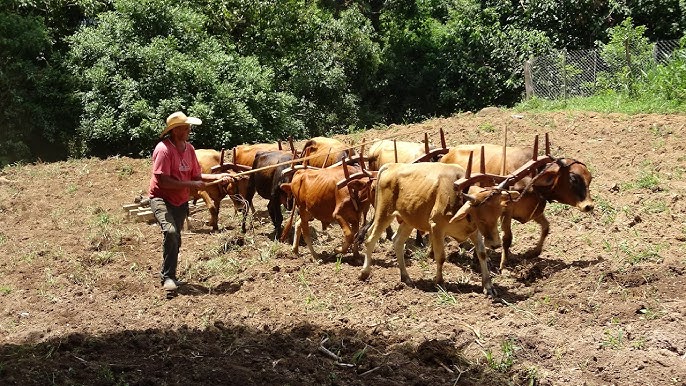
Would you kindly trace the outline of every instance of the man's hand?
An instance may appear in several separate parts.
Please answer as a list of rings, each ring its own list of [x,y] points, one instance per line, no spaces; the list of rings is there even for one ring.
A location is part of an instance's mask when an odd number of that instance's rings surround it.
[[[191,186],[196,189],[201,190],[205,189],[206,185],[206,184],[204,181],[200,180],[192,180],[194,181],[189,181],[191,182]]]

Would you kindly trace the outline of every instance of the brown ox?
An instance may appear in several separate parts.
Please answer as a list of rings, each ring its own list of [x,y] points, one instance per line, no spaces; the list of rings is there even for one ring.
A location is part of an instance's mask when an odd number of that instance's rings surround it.
[[[405,284],[411,281],[404,264],[404,244],[413,229],[429,232],[431,251],[437,263],[435,281],[438,285],[443,283],[442,267],[445,260],[444,242],[446,236],[450,236],[461,242],[469,238],[474,243],[476,253],[480,264],[483,289],[491,296],[496,297],[496,292],[491,283],[484,244],[489,247],[496,248],[500,246],[500,239],[497,227],[498,220],[508,202],[518,196],[518,192],[510,192],[497,189],[474,187],[470,188],[471,195],[462,194],[466,203],[455,190],[454,182],[465,175],[465,170],[457,165],[420,163],[416,164],[387,164],[379,170],[375,202],[374,220],[365,243],[366,255],[360,278],[365,281],[371,273],[372,253],[383,230],[397,217],[403,219],[393,239],[394,248],[402,280]],[[360,235],[364,235],[364,228]]]
[[[323,229],[336,220],[344,232],[344,240],[341,248],[336,248],[336,252],[345,253],[353,243],[355,235],[358,231],[362,214],[366,213],[369,208],[369,189],[370,181],[367,177],[351,181],[348,185],[359,194],[355,197],[351,195],[349,189],[345,187],[338,189],[336,183],[346,177],[342,164],[331,168],[321,169],[307,169],[299,170],[293,175],[292,182],[281,185],[281,189],[292,196],[300,216],[296,224],[293,246],[293,252],[297,254],[301,234],[305,240],[313,258],[318,256],[313,247],[309,229],[309,222],[314,219],[321,221]],[[283,232],[284,235],[288,233],[292,224],[292,215]],[[349,175],[359,171],[356,167],[347,165]],[[355,256],[359,256],[359,251],[355,248],[353,252]]]
[[[301,158],[309,154],[310,158],[306,161],[307,165],[322,168],[330,166],[340,161],[345,157],[351,157],[348,153],[348,149],[350,146],[336,139],[323,137],[316,137],[307,141],[304,146],[301,154]]]
[[[248,144],[240,145],[235,147],[235,157],[232,161],[236,164],[251,167],[253,166],[254,160],[257,152],[264,151],[280,150],[279,146],[278,144],[264,143],[260,143],[256,144]]]
[[[191,197],[195,200],[202,197],[210,213],[211,218],[207,224],[212,227],[213,232],[218,230],[218,218],[220,206],[222,199],[230,194],[235,207],[238,208],[243,206],[242,201],[234,195],[240,188],[247,191],[248,179],[229,180],[225,183],[208,185],[204,190],[191,190]],[[211,168],[221,163],[221,152],[211,149],[196,149],[196,156],[200,165],[203,174],[212,174]]]
[[[594,210],[594,203],[591,197],[589,188],[592,178],[591,173],[585,165],[577,160],[566,158],[561,158],[545,167],[535,179],[527,176],[512,187],[523,195],[518,200],[512,203],[503,213],[501,224],[503,247],[500,265],[502,271],[509,256],[512,239],[511,222],[513,218],[522,224],[532,220],[540,225],[541,229],[539,240],[533,252],[536,256],[541,253],[545,239],[549,232],[549,222],[545,216],[544,211],[547,202],[555,201],[578,208],[581,212],[588,212]],[[480,148],[484,146],[486,173],[500,174],[502,166],[502,146],[490,144],[458,145],[442,158],[441,162],[456,164],[466,167],[470,151],[474,151],[474,170],[480,170]],[[510,174],[533,157],[533,148],[507,147],[505,174]]]
[[[290,152],[275,150],[273,151],[261,151],[256,154],[253,164],[251,165],[253,170],[265,169],[251,174],[246,200],[251,201],[255,193],[268,200],[267,208],[275,229],[275,234],[277,238],[281,233],[282,229],[283,216],[281,210],[282,203],[287,209],[291,209],[288,204],[287,194],[280,189],[280,184],[290,182],[292,174],[283,175],[282,172],[289,166],[288,164],[272,167],[269,166],[281,164],[294,159],[294,155]]]

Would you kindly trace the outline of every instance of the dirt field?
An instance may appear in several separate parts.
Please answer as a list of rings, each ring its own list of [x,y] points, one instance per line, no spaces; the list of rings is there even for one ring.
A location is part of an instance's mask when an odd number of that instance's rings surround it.
[[[449,257],[444,269],[447,285],[442,291],[431,284],[436,268],[423,249],[411,248],[408,269],[415,285],[401,284],[390,241],[378,245],[372,276],[366,283],[357,279],[363,261],[332,253],[342,237],[338,225],[317,232],[316,247],[324,256],[313,263],[306,248],[295,258],[287,245],[272,241],[265,200],[257,200],[253,228],[243,237],[233,207],[226,202],[220,215],[221,232],[212,234],[203,223],[210,217],[205,210],[192,215],[193,233],[185,233],[179,265],[180,279],[186,282],[174,299],[166,300],[157,276],[161,262],[161,236],[157,225],[129,220],[122,208],[147,188],[151,162],[146,159],[113,158],[6,167],[0,174],[0,385],[58,384],[407,385],[686,385],[686,137],[686,116],[598,114],[570,112],[539,114],[497,110],[354,134],[344,138],[352,143],[398,134],[402,140],[422,140],[425,130],[436,144],[439,128],[445,129],[448,145],[476,142],[502,143],[502,128],[509,127],[509,144],[530,145],[535,134],[551,133],[553,155],[580,159],[592,170],[595,211],[589,215],[559,204],[549,204],[546,210],[551,223],[551,232],[541,256],[527,254],[538,238],[537,224],[514,224],[513,257],[506,272],[492,276],[503,301],[493,302],[483,294],[477,262],[453,241],[448,244]],[[499,263],[500,252],[489,252],[494,266]]]

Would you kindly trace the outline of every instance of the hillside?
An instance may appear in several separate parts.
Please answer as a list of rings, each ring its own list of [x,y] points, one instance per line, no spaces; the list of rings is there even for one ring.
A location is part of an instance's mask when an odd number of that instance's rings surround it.
[[[530,146],[534,135],[550,132],[553,155],[579,159],[592,170],[595,211],[589,215],[555,203],[546,208],[552,228],[541,256],[527,254],[538,238],[538,225],[514,223],[513,257],[507,271],[492,278],[503,302],[493,302],[482,294],[478,264],[454,242],[448,243],[448,262],[444,268],[447,285],[443,291],[431,283],[436,267],[424,250],[412,249],[408,270],[416,285],[402,285],[389,241],[378,245],[372,275],[368,283],[357,280],[362,261],[332,253],[342,237],[338,225],[316,233],[316,248],[325,255],[314,263],[304,247],[299,258],[291,254],[289,246],[269,239],[272,229],[263,199],[256,200],[257,213],[247,234],[240,234],[239,219],[228,201],[220,213],[221,232],[211,234],[203,222],[209,217],[205,210],[192,214],[193,232],[184,234],[179,266],[180,279],[186,282],[177,297],[167,301],[156,277],[161,263],[161,237],[158,225],[132,221],[122,209],[148,187],[150,160],[129,158],[91,159],[7,167],[0,172],[0,374],[1,384],[178,384],[503,385],[686,385],[686,282],[686,115],[628,115],[569,112],[534,114],[492,109],[481,114],[461,114],[450,118],[353,134],[342,138],[351,143],[397,135],[403,140],[422,140],[425,132],[438,144],[438,128],[444,129],[448,145],[477,142],[502,143],[502,128],[508,127],[508,144]],[[338,364],[322,347],[341,357]],[[499,252],[489,253],[497,266]]]

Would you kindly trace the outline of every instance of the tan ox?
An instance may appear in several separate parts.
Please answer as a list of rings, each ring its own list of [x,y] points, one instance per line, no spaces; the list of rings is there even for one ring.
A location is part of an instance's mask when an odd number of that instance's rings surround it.
[[[514,189],[521,193],[522,197],[507,208],[503,213],[501,224],[503,246],[500,267],[502,271],[509,256],[512,239],[511,223],[513,218],[522,224],[532,220],[540,225],[541,229],[539,240],[533,251],[535,255],[541,254],[545,239],[549,232],[549,222],[544,213],[547,202],[555,201],[575,207],[584,213],[594,210],[594,202],[591,197],[589,188],[592,178],[591,173],[585,165],[577,160],[566,158],[561,158],[550,164],[532,181],[532,177],[527,177],[515,184]],[[454,147],[442,158],[440,162],[456,164],[466,167],[470,151],[474,151],[474,163],[473,170],[480,170],[480,148],[484,146],[486,173],[500,174],[502,165],[502,146],[490,144],[474,144]],[[510,174],[533,157],[533,148],[506,147],[506,163],[505,174]]]
[[[342,165],[322,169],[308,169],[298,170],[293,176],[291,183],[281,184],[281,189],[294,197],[294,205],[298,210],[300,218],[296,224],[293,246],[293,252],[297,254],[301,235],[305,240],[313,258],[317,258],[317,254],[313,247],[309,229],[309,222],[315,219],[321,221],[323,229],[336,220],[342,228],[344,235],[343,245],[335,251],[345,254],[353,243],[355,236],[358,232],[362,215],[368,211],[370,205],[369,198],[369,190],[370,182],[368,177],[352,181],[348,184],[358,193],[357,199],[351,196],[349,189],[345,187],[338,189],[337,182],[342,180],[346,177]],[[288,234],[292,225],[292,215],[282,234]],[[346,166],[350,175],[360,170],[353,166]],[[353,253],[357,257],[360,253],[354,248]]]
[[[311,158],[306,161],[307,165],[322,168],[330,166],[340,161],[345,157],[350,157],[353,152],[349,155],[347,150],[350,146],[336,139],[323,137],[316,137],[307,141],[304,146],[301,154],[301,158],[306,156],[308,153]]]
[[[401,141],[383,140],[374,143],[370,148],[367,158],[370,170],[377,171],[384,165],[390,163],[411,163],[415,161],[426,154],[426,148],[424,143]],[[416,245],[423,246],[424,244],[420,233],[418,230],[415,241]],[[393,232],[390,226],[386,230],[386,238],[391,241]],[[429,150],[435,149],[435,146],[429,144]]]
[[[388,163],[411,163],[425,155],[425,147],[424,143],[400,141],[384,140],[373,143],[369,150],[367,157],[369,164],[369,169],[378,171],[380,167]],[[429,144],[429,150],[435,149],[435,146]]]
[[[219,184],[212,184],[208,186],[203,190],[197,190],[191,189],[191,195],[194,200],[202,197],[210,213],[210,219],[207,224],[212,227],[213,232],[218,230],[218,220],[220,205],[223,198],[230,194],[235,207],[243,207],[242,200],[235,196],[239,189],[244,189],[247,191],[248,179],[238,179]],[[221,152],[211,149],[196,149],[196,156],[201,167],[202,174],[212,174],[211,168],[220,164],[221,158]],[[233,174],[232,171],[227,173]]]
[[[372,253],[384,229],[398,216],[402,221],[393,239],[394,248],[402,281],[406,283],[412,282],[405,268],[404,255],[404,244],[414,228],[429,232],[431,250],[437,264],[435,282],[439,284],[443,283],[442,269],[445,259],[444,242],[446,236],[451,236],[459,242],[469,239],[473,242],[480,265],[483,287],[489,296],[496,297],[496,292],[491,283],[484,244],[492,249],[500,246],[500,240],[497,224],[504,208],[510,200],[518,197],[518,193],[488,188],[471,187],[470,191],[471,195],[463,195],[466,203],[454,188],[454,182],[460,178],[464,177],[465,171],[462,167],[454,165],[427,163],[415,164],[387,164],[379,171],[375,201],[375,213],[369,234],[365,242],[366,255],[360,278],[365,281],[371,273]]]

